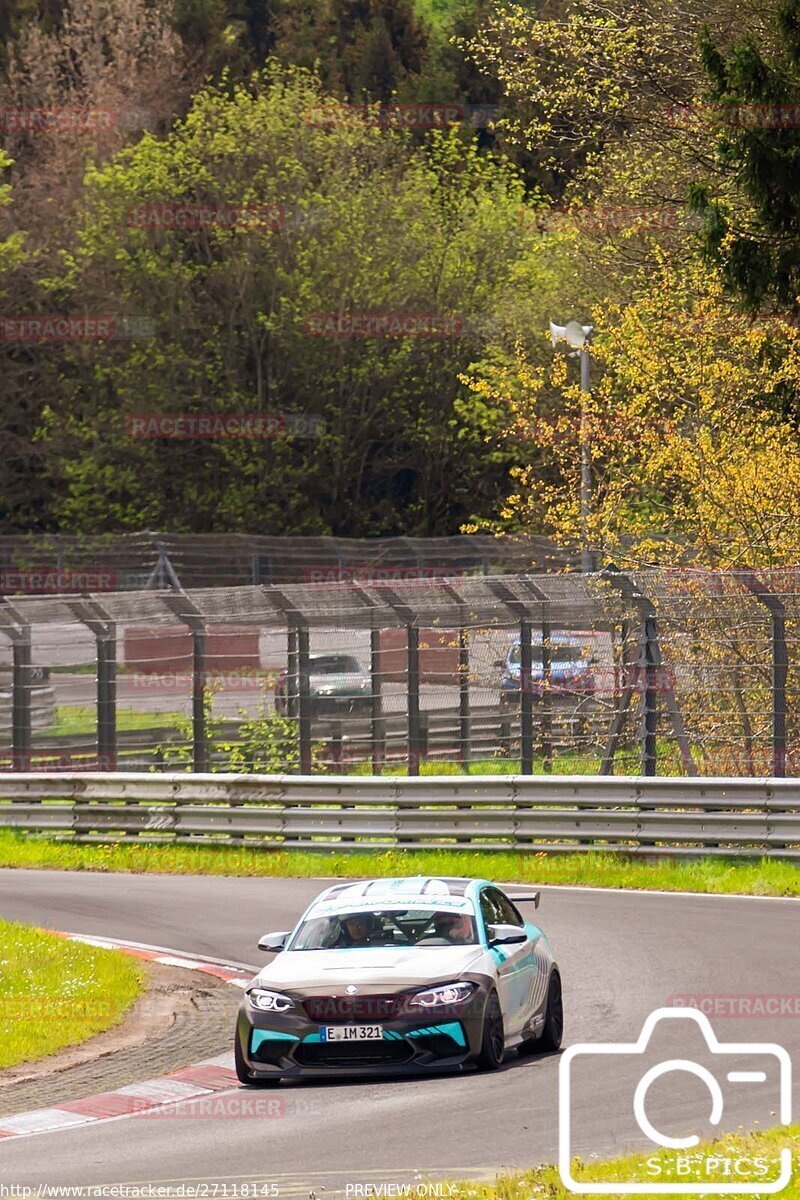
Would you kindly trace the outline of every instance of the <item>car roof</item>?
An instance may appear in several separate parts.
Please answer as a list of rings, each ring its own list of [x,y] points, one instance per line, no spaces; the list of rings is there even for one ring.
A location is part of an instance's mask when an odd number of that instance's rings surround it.
[[[429,876],[386,877],[363,880],[349,880],[333,885],[318,896],[317,900],[328,899],[342,895],[346,890],[348,899],[362,898],[368,902],[379,897],[383,900],[388,896],[403,898],[409,895],[434,898],[438,895],[464,896],[470,884],[481,882],[467,877]]]

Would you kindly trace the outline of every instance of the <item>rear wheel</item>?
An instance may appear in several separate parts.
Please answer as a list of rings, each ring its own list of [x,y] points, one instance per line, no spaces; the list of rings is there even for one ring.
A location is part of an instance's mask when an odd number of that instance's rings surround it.
[[[257,1087],[277,1086],[281,1081],[281,1076],[259,1077],[253,1076],[248,1069],[242,1053],[238,1035],[236,1035],[234,1043],[234,1054],[236,1075],[240,1083],[246,1086]]]
[[[496,992],[491,992],[488,998],[484,1015],[481,1050],[477,1059],[477,1065],[482,1070],[496,1070],[503,1063],[505,1044],[505,1039],[502,1013],[498,997]]]
[[[529,1039],[521,1044],[519,1048],[520,1054],[535,1054],[558,1050],[561,1046],[564,1025],[562,991],[560,976],[555,969],[551,974],[548,990],[547,1005],[542,1033],[536,1038]]]

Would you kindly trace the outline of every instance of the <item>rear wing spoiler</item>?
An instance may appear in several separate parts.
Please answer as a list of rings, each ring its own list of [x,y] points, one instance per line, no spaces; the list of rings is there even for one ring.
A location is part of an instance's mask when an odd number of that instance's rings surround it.
[[[515,895],[507,894],[509,899],[516,904],[523,903],[533,903],[534,907],[538,909],[540,903],[541,895],[540,891],[532,892],[523,895]]]

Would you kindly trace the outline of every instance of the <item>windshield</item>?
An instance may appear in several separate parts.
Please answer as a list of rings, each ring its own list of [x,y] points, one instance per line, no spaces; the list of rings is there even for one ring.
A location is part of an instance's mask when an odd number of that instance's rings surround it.
[[[571,663],[580,662],[584,657],[584,652],[581,646],[573,644],[551,643],[550,656],[551,663]],[[532,664],[541,667],[543,662],[541,644],[533,644],[532,649]],[[512,648],[509,660],[512,665],[519,665],[521,661],[521,648],[519,643],[515,643]]]
[[[351,911],[317,917],[311,916],[304,922],[289,947],[291,951],[329,949],[464,945],[477,944],[477,934],[474,916],[462,911],[454,912],[427,907],[419,908]]]
[[[360,673],[362,669],[357,660],[351,656],[341,655],[332,655],[313,658],[310,662],[310,673],[324,675],[328,674],[351,673]]]

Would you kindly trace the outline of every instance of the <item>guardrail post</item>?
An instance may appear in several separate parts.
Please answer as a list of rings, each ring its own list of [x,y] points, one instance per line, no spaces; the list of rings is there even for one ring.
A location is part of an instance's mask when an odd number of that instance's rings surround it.
[[[309,653],[309,629],[304,624],[296,629],[297,646],[298,696],[299,717],[298,723],[300,770],[301,775],[311,775],[311,705],[309,676],[310,672]]]
[[[31,633],[29,625],[21,625],[18,636],[13,643],[12,739],[12,753],[13,771],[29,771],[31,767],[32,729],[32,690],[33,682]]]
[[[409,623],[406,627],[407,643],[407,695],[408,717],[408,776],[417,776],[420,772],[421,742],[420,707],[419,638],[419,631],[415,625]]]
[[[528,775],[533,774],[533,705],[532,682],[532,634],[530,621],[523,619],[520,623],[520,742],[521,774]]]

